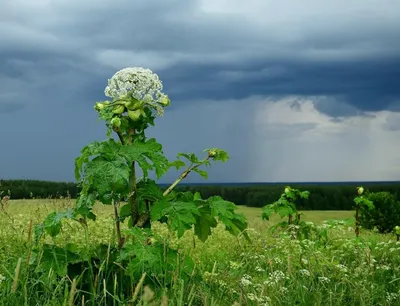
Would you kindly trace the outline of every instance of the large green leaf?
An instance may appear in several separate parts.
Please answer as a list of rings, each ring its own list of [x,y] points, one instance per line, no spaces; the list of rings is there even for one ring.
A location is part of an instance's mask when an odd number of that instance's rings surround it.
[[[92,211],[92,209],[96,201],[96,195],[93,193],[81,193],[78,198],[77,201],[75,210],[77,214],[79,214],[90,219],[94,221],[96,220],[96,216]]]
[[[210,197],[207,201],[211,207],[212,215],[218,217],[218,220],[223,223],[228,231],[232,234],[236,236],[242,233],[248,239],[247,233],[243,232],[248,227],[247,221],[244,215],[236,213],[237,206],[233,202],[227,201],[222,198],[218,196],[213,196],[215,197]]]
[[[53,212],[48,215],[43,222],[43,228],[50,236],[54,237],[60,233],[62,226],[62,220],[65,219],[70,219],[74,217],[74,209],[69,209],[69,210],[61,212]]]
[[[152,138],[145,142],[141,141],[136,141],[131,145],[127,145],[122,147],[121,153],[125,158],[127,162],[132,161],[136,161],[139,165],[142,170],[145,177],[149,176],[148,175],[148,171],[154,170],[158,179],[168,171],[170,165],[168,159],[164,155],[162,149],[162,145],[156,142],[156,140]]]
[[[160,200],[152,206],[150,214],[153,221],[157,221],[166,215],[168,218],[168,222],[172,230],[177,231],[178,237],[182,237],[185,231],[191,228],[196,222],[195,216],[199,216],[200,215],[199,211],[197,207],[193,202],[173,201]]]
[[[204,206],[199,208],[200,215],[196,215],[195,218],[196,222],[194,225],[194,232],[197,237],[202,241],[205,242],[207,239],[211,234],[211,228],[215,228],[218,224],[216,220],[211,214],[211,208],[206,206]]]
[[[112,201],[112,194],[121,193],[121,197],[125,195],[127,191],[127,187],[129,182],[130,168],[120,157],[113,160],[109,160],[101,156],[99,156],[88,162],[85,168],[85,176],[91,184],[92,188],[98,192],[101,201],[105,204],[110,204]]]

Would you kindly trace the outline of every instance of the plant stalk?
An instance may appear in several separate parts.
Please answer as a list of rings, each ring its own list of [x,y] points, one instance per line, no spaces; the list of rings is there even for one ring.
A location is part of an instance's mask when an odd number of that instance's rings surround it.
[[[116,231],[118,242],[118,248],[122,248],[122,247],[124,243],[124,239],[121,234],[121,230],[120,219],[118,211],[118,202],[117,204],[113,198],[112,202],[114,210],[115,221],[116,227]]]
[[[183,172],[182,173],[177,180],[176,180],[164,191],[163,195],[165,196],[169,194],[181,181],[187,177],[190,172],[197,168],[205,162],[211,158],[211,156],[209,156],[206,158],[201,162],[197,164],[193,165],[193,164],[190,166]]]
[[[139,217],[139,212],[137,200],[137,196],[136,191],[137,191],[136,182],[136,174],[135,161],[132,161],[131,168],[131,170],[129,182],[129,196],[128,203],[130,204],[131,210],[132,225],[134,226],[137,224]],[[129,140],[129,144],[132,145],[133,143],[135,133],[136,134],[134,129],[131,129],[130,132]]]
[[[360,206],[358,204],[356,207],[356,211],[355,220],[356,218],[355,231],[356,237],[360,236],[359,235],[359,210]]]

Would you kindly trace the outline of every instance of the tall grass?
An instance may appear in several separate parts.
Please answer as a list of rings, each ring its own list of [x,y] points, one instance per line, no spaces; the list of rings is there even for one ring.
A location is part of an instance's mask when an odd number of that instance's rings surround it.
[[[244,238],[231,236],[219,225],[204,244],[188,231],[180,240],[168,231],[166,227],[158,223],[152,226],[159,240],[173,248],[180,250],[180,259],[190,255],[196,262],[189,278],[183,278],[180,264],[166,275],[154,276],[160,283],[152,287],[144,284],[145,277],[155,271],[146,270],[134,280],[125,278],[122,272],[128,268],[114,261],[112,251],[115,241],[112,207],[94,207],[100,219],[89,223],[87,229],[76,222],[65,222],[62,234],[53,239],[46,237],[40,244],[39,251],[33,249],[33,226],[41,221],[49,212],[73,206],[71,199],[43,199],[39,200],[11,201],[6,214],[0,212],[0,305],[189,305],[400,305],[400,245],[392,235],[382,235],[362,230],[359,239],[354,238],[352,212],[305,212],[305,220],[313,222],[318,230],[327,232],[327,237],[324,241],[311,237],[302,241],[282,232],[273,234],[268,229],[280,218],[265,222],[259,220],[260,210],[255,208],[241,208],[250,221],[250,244]],[[67,252],[72,245],[77,245],[83,254],[98,255],[99,260],[73,271],[64,271],[62,266],[46,269],[46,244],[58,246]],[[101,254],[96,246],[100,244],[104,246]],[[57,259],[62,257],[53,250],[53,254]],[[30,265],[34,262],[40,262],[41,266]]]

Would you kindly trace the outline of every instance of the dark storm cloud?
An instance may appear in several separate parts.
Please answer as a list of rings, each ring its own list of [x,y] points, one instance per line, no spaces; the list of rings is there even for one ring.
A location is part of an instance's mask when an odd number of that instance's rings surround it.
[[[361,115],[365,112],[385,109],[400,111],[400,87],[396,85],[400,77],[399,2],[385,1],[375,5],[359,0],[350,3],[342,1],[324,3],[314,0],[296,2],[285,0],[274,3],[268,1],[254,0],[245,5],[243,1],[232,0],[227,4],[219,0],[191,1],[180,0],[114,1],[0,1],[0,129],[7,132],[4,140],[13,145],[13,151],[7,151],[0,161],[0,168],[6,176],[22,177],[28,172],[40,178],[59,179],[65,178],[72,179],[71,166],[81,147],[94,138],[102,138],[103,127],[95,121],[93,102],[106,99],[103,92],[108,79],[118,70],[127,66],[146,66],[158,73],[173,103],[166,113],[170,117],[157,134],[166,142],[166,152],[171,157],[176,146],[178,151],[198,151],[215,143],[232,151],[232,163],[229,169],[217,168],[213,173],[215,179],[231,180],[239,173],[243,175],[250,166],[256,167],[257,159],[245,157],[257,149],[257,144],[253,137],[252,115],[256,110],[256,99],[243,100],[246,104],[235,101],[253,96],[265,96],[267,101],[293,96],[316,96],[315,105],[318,110],[332,116]],[[286,136],[316,126],[306,123],[280,128]],[[17,157],[27,163],[19,168],[10,165],[7,161]],[[33,164],[24,159],[25,146],[31,148]],[[214,103],[224,104],[211,109],[200,111]],[[215,122],[214,129],[208,125],[211,117]],[[190,136],[196,132],[197,138],[209,141],[199,141]],[[27,143],[16,142],[25,137]],[[180,132],[176,139],[171,134]],[[183,129],[184,124],[192,127]],[[215,132],[215,125],[221,132]]]
[[[344,16],[331,25],[322,23],[321,28],[313,27],[313,21],[304,19],[298,30],[298,37],[288,44],[284,35],[294,35],[289,22],[257,28],[251,19],[244,19],[239,15],[210,15],[200,11],[201,1],[153,1],[139,2],[119,0],[112,3],[71,1],[31,4],[25,7],[3,2],[3,11],[11,11],[0,30],[4,34],[0,54],[7,65],[1,67],[4,75],[24,78],[24,74],[30,74],[35,81],[39,78],[44,82],[57,79],[57,72],[69,78],[69,82],[84,96],[91,96],[92,92],[105,84],[105,77],[112,75],[116,68],[96,66],[96,56],[102,63],[110,50],[133,52],[131,56],[133,62],[138,53],[154,52],[161,58],[177,58],[171,64],[157,70],[172,98],[177,101],[186,100],[189,94],[192,99],[241,99],[253,95],[283,96],[288,95],[324,95],[335,96],[357,109],[372,111],[396,107],[400,92],[397,82],[400,76],[400,60],[396,52],[400,50],[400,40],[393,23],[378,22],[359,16],[361,11],[372,9],[360,3],[353,22]],[[23,60],[30,63],[35,72],[21,71],[12,60]],[[332,111],[328,114],[353,114],[353,107],[345,109],[339,105],[338,109]],[[335,108],[320,106],[321,111]],[[334,7],[338,13],[343,10],[339,7]],[[316,25],[322,21],[315,20]],[[78,86],[80,82],[86,86]]]

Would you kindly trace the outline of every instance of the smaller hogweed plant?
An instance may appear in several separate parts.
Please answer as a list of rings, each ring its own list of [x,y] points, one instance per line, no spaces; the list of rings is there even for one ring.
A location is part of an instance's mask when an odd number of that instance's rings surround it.
[[[277,214],[282,218],[287,218],[287,221],[283,221],[271,227],[271,230],[274,231],[280,228],[287,229],[290,233],[292,239],[298,238],[299,239],[309,239],[313,236],[322,241],[326,236],[326,231],[321,231],[311,222],[306,222],[300,219],[302,214],[297,209],[296,204],[299,200],[303,199],[307,200],[310,195],[310,191],[301,191],[287,186],[279,199],[273,203],[263,207],[262,214],[262,219],[269,220],[273,214]]]
[[[360,227],[359,220],[359,214],[361,207],[364,207],[372,210],[373,209],[375,208],[373,202],[367,199],[364,195],[364,188],[362,187],[357,187],[357,194],[358,194],[354,199],[356,212],[355,215],[355,231],[356,237],[358,237],[360,232],[359,225]]]
[[[288,219],[287,224],[290,225],[294,223],[299,225],[301,213],[298,212],[296,205],[297,199],[309,199],[310,191],[301,191],[287,186],[279,199],[273,203],[267,205],[263,207],[262,214],[262,219],[269,220],[273,213],[279,214],[281,218],[287,217]],[[293,220],[293,216],[295,216],[295,220]]]
[[[205,149],[205,157],[201,158],[192,153],[178,153],[176,161],[169,161],[163,153],[162,146],[156,139],[147,137],[146,130],[153,125],[156,118],[164,115],[164,109],[171,104],[169,97],[164,93],[162,83],[157,75],[148,69],[134,67],[122,69],[113,75],[105,89],[105,94],[110,100],[95,103],[94,109],[98,112],[98,117],[106,123],[108,139],[90,143],[81,150],[81,155],[75,159],[75,176],[82,188],[74,208],[60,212],[54,212],[48,215],[43,222],[36,227],[36,241],[45,234],[55,237],[61,232],[63,219],[70,219],[78,221],[86,228],[88,220],[97,220],[93,208],[96,201],[113,206],[117,242],[116,249],[119,250],[120,260],[126,260],[130,275],[140,275],[146,267],[157,270],[169,269],[165,263],[156,263],[156,259],[165,258],[165,246],[157,242],[151,229],[151,224],[156,221],[167,224],[168,228],[181,238],[186,231],[194,229],[194,234],[204,242],[211,234],[211,229],[216,227],[218,221],[224,224],[227,231],[234,235],[242,233],[248,227],[244,215],[236,213],[236,205],[218,196],[202,199],[199,193],[177,192],[173,189],[193,171],[207,179],[207,172],[201,169],[202,166],[210,166],[212,162],[225,162],[230,158],[226,152],[217,148]],[[171,168],[179,169],[183,167],[187,168],[164,192],[150,175],[152,172],[158,180]],[[120,226],[125,222],[129,230],[124,233]],[[169,264],[174,263],[174,258],[168,258]]]
[[[396,236],[398,242],[399,240],[400,242],[400,226],[396,226],[394,229],[394,232]]]

